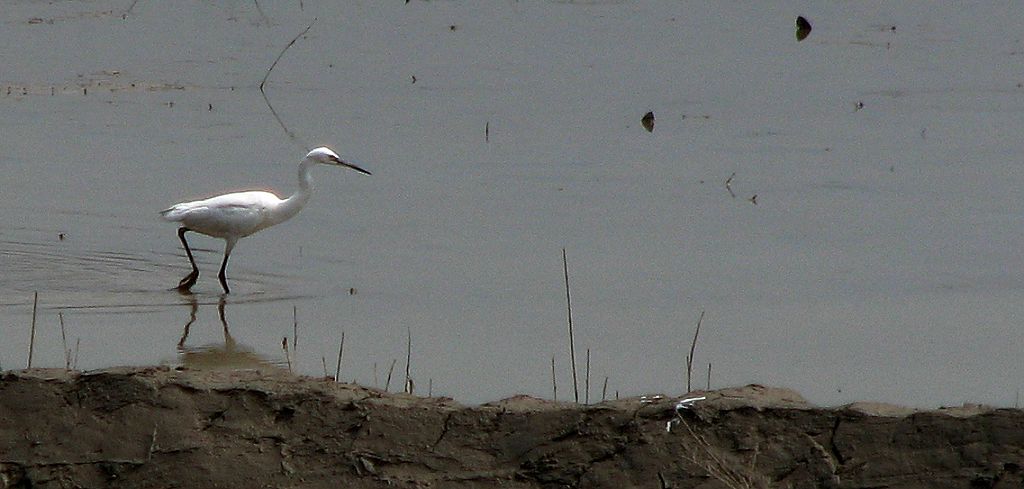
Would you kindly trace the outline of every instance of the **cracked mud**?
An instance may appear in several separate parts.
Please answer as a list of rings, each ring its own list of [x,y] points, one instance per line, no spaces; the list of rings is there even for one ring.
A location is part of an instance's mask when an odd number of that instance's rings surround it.
[[[650,403],[634,398],[588,406],[552,402],[521,396],[479,406],[464,406],[446,398],[420,398],[324,380],[254,372],[213,372],[153,368],[117,369],[86,373],[43,370],[5,372],[0,381],[0,488],[59,487],[496,487],[643,487],[656,488],[779,487],[812,488],[1020,487],[1024,481],[1024,411],[976,406],[924,411],[864,402],[830,409],[811,406],[792,390],[754,386],[706,392],[707,399],[676,413],[676,399],[662,398]]]

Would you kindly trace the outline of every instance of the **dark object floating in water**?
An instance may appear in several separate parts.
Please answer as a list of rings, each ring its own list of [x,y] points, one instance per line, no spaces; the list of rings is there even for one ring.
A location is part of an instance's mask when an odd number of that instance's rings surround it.
[[[798,42],[804,40],[811,32],[812,28],[808,20],[802,16],[798,16],[796,20],[796,38]]]
[[[649,132],[653,132],[655,119],[653,112],[650,111],[644,115],[641,121],[644,128]]]

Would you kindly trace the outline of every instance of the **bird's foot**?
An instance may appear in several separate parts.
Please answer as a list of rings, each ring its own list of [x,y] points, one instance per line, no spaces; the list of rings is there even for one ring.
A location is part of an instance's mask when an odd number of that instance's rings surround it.
[[[176,288],[181,292],[186,292],[190,291],[191,287],[196,283],[199,274],[198,271],[194,271],[188,275],[181,280]]]

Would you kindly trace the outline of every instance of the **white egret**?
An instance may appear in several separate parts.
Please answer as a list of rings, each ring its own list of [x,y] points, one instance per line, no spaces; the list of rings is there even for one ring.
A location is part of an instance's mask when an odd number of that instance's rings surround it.
[[[178,203],[160,212],[164,219],[182,223],[178,235],[193,268],[192,272],[181,280],[177,287],[178,291],[187,292],[197,282],[199,271],[185,236],[186,232],[190,231],[226,240],[224,254],[218,277],[225,293],[230,293],[226,280],[225,270],[231,251],[239,239],[284,221],[296,215],[309,201],[313,189],[309,169],[316,164],[343,166],[367,175],[371,173],[355,165],[345,162],[331,148],[319,147],[309,152],[299,165],[298,174],[299,189],[285,200],[272,193],[264,191],[246,191],[225,194],[198,201]]]

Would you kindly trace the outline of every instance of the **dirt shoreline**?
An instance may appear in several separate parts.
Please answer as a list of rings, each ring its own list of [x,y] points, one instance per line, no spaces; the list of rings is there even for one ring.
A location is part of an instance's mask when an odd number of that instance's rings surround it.
[[[82,373],[48,369],[4,372],[0,378],[0,488],[95,487],[149,488],[154,487],[491,487],[536,488],[577,487],[707,488],[754,487],[834,488],[1021,487],[1024,483],[1024,411],[976,406],[926,411],[863,402],[835,408],[814,407],[791,390],[754,386],[696,393],[707,398],[677,412],[678,398],[626,399],[588,406],[547,401],[521,396],[479,406],[464,406],[445,398],[421,398],[325,380],[253,371],[202,371],[164,368],[121,368]]]

